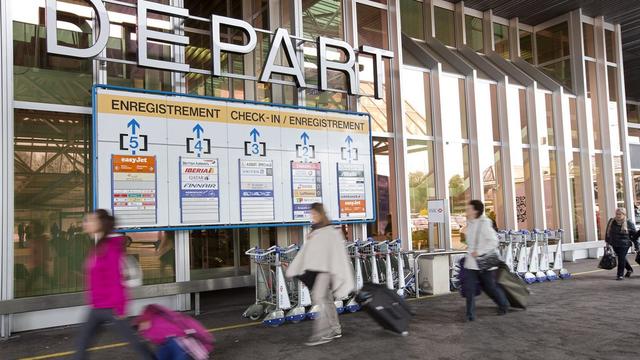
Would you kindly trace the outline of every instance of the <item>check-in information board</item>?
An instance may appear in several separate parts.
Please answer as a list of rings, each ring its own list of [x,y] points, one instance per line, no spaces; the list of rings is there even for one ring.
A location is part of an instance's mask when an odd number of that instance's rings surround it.
[[[350,114],[216,100],[171,94],[163,95],[96,87],[94,106],[95,145],[96,207],[112,209],[121,228],[133,228],[231,225],[304,222],[309,221],[309,209],[312,202],[323,202],[335,221],[366,221],[374,218],[374,199],[371,163],[371,144],[369,116],[365,114]]]

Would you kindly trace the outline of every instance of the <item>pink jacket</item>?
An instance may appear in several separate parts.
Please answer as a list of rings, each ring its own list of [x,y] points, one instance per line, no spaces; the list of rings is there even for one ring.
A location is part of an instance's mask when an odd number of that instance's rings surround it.
[[[116,316],[123,316],[125,313],[125,308],[127,300],[127,296],[125,287],[123,283],[123,276],[121,267],[121,263],[125,254],[124,249],[125,237],[119,234],[110,234],[104,243],[91,252],[86,262],[86,266],[88,297],[88,301],[93,308],[101,309],[106,308],[113,309]]]

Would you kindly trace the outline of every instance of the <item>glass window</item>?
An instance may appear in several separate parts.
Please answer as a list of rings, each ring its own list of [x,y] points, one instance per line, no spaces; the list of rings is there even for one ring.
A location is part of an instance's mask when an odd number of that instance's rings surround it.
[[[387,103],[391,98],[391,87],[386,85],[390,76],[390,60],[384,60],[384,69],[383,86],[384,91],[382,99],[376,99],[373,97],[375,89],[374,79],[373,58],[369,56],[361,55],[358,60],[360,65],[359,80],[360,93],[366,95],[359,98],[363,110],[371,114],[373,122],[372,126],[374,131],[393,131],[393,122],[391,121],[390,108]],[[387,19],[387,11],[365,5],[357,4],[356,8],[357,12],[358,40],[359,45],[368,45],[385,49],[389,49],[389,41]]]
[[[546,64],[540,67],[541,70],[566,88],[571,89],[573,88],[572,83],[572,79],[570,59],[560,61]]]
[[[559,197],[557,183],[557,173],[556,150],[549,150],[548,153],[541,153],[541,166],[542,170],[544,191],[545,211],[546,228],[553,229],[559,228],[559,204],[558,199]]]
[[[80,291],[84,289],[83,266],[85,258],[94,241],[82,232],[82,219],[91,208],[91,152],[90,147],[91,117],[84,115],[26,110],[15,110],[14,117],[14,227],[14,263],[15,297],[21,297]]]
[[[234,244],[234,231],[230,229],[221,229],[219,230],[195,230],[189,232],[190,246],[190,258],[191,262],[190,267],[191,279],[196,280],[219,277],[231,276],[235,275],[235,260],[236,250]],[[245,257],[243,252],[238,254],[240,258]]]
[[[569,165],[569,176],[571,203],[574,227],[573,230],[573,237],[575,242],[582,242],[587,241],[586,237],[584,217],[584,206],[581,177],[581,169],[580,152],[573,152],[573,156]]]
[[[408,140],[407,145],[407,163],[411,217],[412,245],[414,250],[428,249],[430,244],[429,241],[429,222],[427,201],[436,197],[435,190],[435,171],[433,155],[433,143],[429,141]],[[432,245],[438,247],[437,243]]]
[[[509,41],[509,34],[508,30],[509,30],[508,26],[496,23],[494,22],[493,27],[494,49],[496,53],[500,54],[503,58],[508,59],[510,58]]]
[[[501,146],[494,146],[488,150],[493,150],[491,156],[480,156],[481,166],[481,174],[483,182],[484,200],[486,208],[486,215],[496,222],[496,226],[501,229],[505,229],[505,224],[504,191],[502,177],[502,166],[500,154]]]
[[[634,103],[627,102],[626,106],[627,110],[627,120],[629,123],[640,124],[640,114],[638,105]]]
[[[576,98],[568,98],[569,111],[569,115],[571,130],[571,143],[573,148],[580,148],[579,135],[579,129],[577,117]]]
[[[609,90],[609,101],[613,102],[617,102],[618,98],[617,93],[618,95],[617,82],[617,68],[613,66],[607,66],[608,92]]]
[[[518,229],[530,229],[534,224],[533,213],[533,201],[531,183],[531,175],[530,152],[530,148],[522,148],[522,159],[515,155],[513,163],[513,170],[516,193],[516,207],[517,223]]]
[[[143,284],[146,285],[171,282],[175,281],[175,232],[155,231],[153,232],[145,232],[127,233],[127,245],[126,252],[137,259],[143,271]]]
[[[466,108],[465,83],[464,79],[443,75],[440,79],[440,88],[443,100],[442,109],[442,118],[446,119],[447,125],[443,127],[443,137],[449,139],[468,139],[468,130]]]
[[[93,80],[93,60],[47,54],[46,33],[44,21],[44,1],[22,1],[21,10],[13,14],[14,100],[83,106],[91,106],[91,88]],[[59,45],[76,48],[88,48],[92,42],[93,22],[91,18],[92,9],[83,3],[79,4],[74,0],[58,1],[58,19],[57,36]]]
[[[595,205],[595,213],[598,239],[603,240],[607,221],[606,216],[606,208],[605,191],[599,191],[605,188],[603,169],[603,161],[601,152],[592,156],[592,164],[593,182]]]
[[[605,30],[605,35],[606,57],[606,61],[614,63],[616,62],[616,57],[615,34],[613,31],[609,30]]]
[[[452,142],[445,145],[446,160],[445,163],[445,172],[447,175],[447,182],[449,193],[449,197],[451,236],[451,245],[453,249],[459,249],[464,248],[462,234],[466,225],[466,218],[465,211],[466,205],[471,199],[469,159],[469,145]]]
[[[454,11],[434,6],[434,12],[433,19],[434,17],[435,37],[446,45],[455,46],[455,36],[454,15]]]
[[[385,138],[373,138],[374,158],[374,165],[376,200],[376,221],[367,225],[367,234],[377,240],[381,240],[397,238],[397,229],[393,226],[397,215],[396,200],[395,166],[394,161],[393,140]]]
[[[633,143],[638,144],[640,143],[640,129],[634,128],[628,128],[628,139],[629,143]]]
[[[597,105],[597,98],[596,65],[593,61],[585,61],[587,90],[587,97],[586,101],[587,109],[587,119],[591,115],[592,125],[592,129],[594,145],[596,149],[602,149],[601,130],[599,112]]]
[[[528,31],[524,30],[519,30],[520,46],[520,57],[529,63],[533,64],[533,40],[532,33]]]
[[[465,26],[466,44],[470,47],[476,51],[480,52],[484,52],[483,27],[483,19],[479,18],[469,15],[465,15]]]
[[[529,144],[528,129],[528,123],[527,106],[526,91],[523,89],[518,89],[519,103],[519,109],[520,113],[519,115],[521,134],[521,140],[522,144]]]
[[[111,23],[109,40],[107,44],[106,53],[107,58],[132,61],[137,61],[138,55],[136,9],[131,7],[113,4],[105,4],[110,16]],[[171,72],[145,68],[130,64],[125,64],[109,61],[107,65],[107,82],[112,85],[135,88],[142,88],[151,90],[172,91],[171,79]],[[147,49],[148,58],[159,60],[168,61],[172,60],[171,46],[155,42],[148,42]],[[163,29],[171,29],[170,17],[151,13],[149,17]]]
[[[569,55],[568,22],[563,22],[561,23],[536,32],[536,42],[538,63],[540,64],[564,57]]]
[[[425,38],[424,31],[423,2],[412,0],[401,0],[400,3],[401,27],[402,32],[408,36],[415,38],[424,40]]]
[[[616,207],[621,207],[626,208],[625,188],[624,183],[624,177],[622,161],[622,156],[613,156],[613,162],[614,172],[616,191]]]
[[[554,128],[553,107],[552,94],[545,94],[545,115],[546,119],[547,137],[547,144],[551,146],[555,146]]]
[[[595,57],[595,51],[594,30],[594,26],[590,24],[583,23],[583,39],[584,55],[590,57]]]
[[[330,0],[302,0],[303,24],[303,37],[312,39],[318,36],[322,36],[339,39],[343,39],[344,24],[342,18],[342,1]]]
[[[416,70],[406,69],[402,69],[401,74],[401,80],[403,103],[404,108],[403,121],[407,132],[412,135],[420,135],[429,136],[433,135],[432,130],[431,103],[430,84],[429,73]]]

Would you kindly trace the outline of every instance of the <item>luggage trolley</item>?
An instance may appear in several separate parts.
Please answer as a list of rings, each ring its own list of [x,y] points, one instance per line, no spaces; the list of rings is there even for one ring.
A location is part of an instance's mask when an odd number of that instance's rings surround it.
[[[397,294],[403,298],[407,293],[412,294],[416,291],[413,285],[415,282],[415,278],[410,265],[409,257],[410,253],[402,250],[401,242],[400,238],[395,240],[389,241],[388,246],[392,255],[391,260],[392,264],[395,262],[393,278],[394,282],[394,289],[397,289]]]
[[[557,275],[561,279],[568,279],[572,276],[567,269],[563,267],[563,252],[562,248],[563,244],[563,239],[564,231],[561,229],[553,230],[549,229],[545,231],[547,232],[547,237],[549,245],[556,245],[556,249],[554,257],[553,265],[552,269]]]
[[[378,265],[378,260],[376,255],[375,246],[376,242],[370,239],[358,243],[358,251],[361,257],[364,266],[363,268],[364,282],[370,282],[376,284],[380,284],[380,275]]]
[[[501,257],[511,272],[515,272],[514,263],[515,265],[514,256],[514,251],[512,242],[511,237],[511,232],[507,230],[500,230],[497,234],[499,245],[499,249]]]
[[[528,283],[530,284],[536,281],[535,274],[531,273],[529,268],[530,256],[529,245],[531,237],[529,232],[526,230],[522,230],[518,231],[512,231],[510,234],[510,238],[512,242],[512,245],[515,249],[514,253],[517,254],[515,258],[517,259],[515,265],[516,273]]]
[[[374,250],[376,254],[376,258],[378,262],[378,269],[380,269],[380,273],[386,286],[390,290],[394,290],[394,283],[393,268],[391,262],[391,256],[392,252],[389,245],[389,241],[385,240],[374,244]]]
[[[534,274],[537,282],[543,282],[548,281],[546,271],[548,268],[548,254],[545,254],[544,249],[545,248],[544,243],[546,238],[544,231],[538,229],[534,229],[532,233],[531,253],[530,264],[529,268],[530,272]]]
[[[263,323],[269,326],[279,326],[285,322],[285,310],[291,309],[291,303],[282,267],[281,255],[287,251],[291,252],[298,249],[283,249],[276,246],[273,246],[265,250],[255,247],[248,250],[244,253],[251,257],[252,261],[256,264],[256,302],[247,309],[242,315],[256,321],[266,314]]]
[[[290,299],[295,305],[286,313],[285,320],[293,323],[297,323],[309,317],[313,317],[313,315],[307,313],[306,308],[312,305],[309,289],[306,286],[302,281],[294,279],[285,279],[285,284],[290,295]],[[280,258],[282,266],[285,270],[293,260],[297,254],[300,248],[297,244],[293,244],[285,249],[281,249],[281,253]]]

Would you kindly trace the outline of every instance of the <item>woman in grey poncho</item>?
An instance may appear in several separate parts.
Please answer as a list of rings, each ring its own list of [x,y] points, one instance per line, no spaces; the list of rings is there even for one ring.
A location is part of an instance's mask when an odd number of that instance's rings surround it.
[[[342,336],[341,328],[334,303],[335,298],[341,299],[345,297],[355,289],[355,281],[351,264],[346,251],[342,232],[331,225],[322,204],[314,203],[311,208],[312,229],[299,253],[287,269],[287,277],[293,277],[310,278],[314,281],[305,280],[305,282],[312,282],[311,292],[312,302],[320,307],[320,317],[314,321],[313,334],[306,344],[312,346],[324,344]]]

